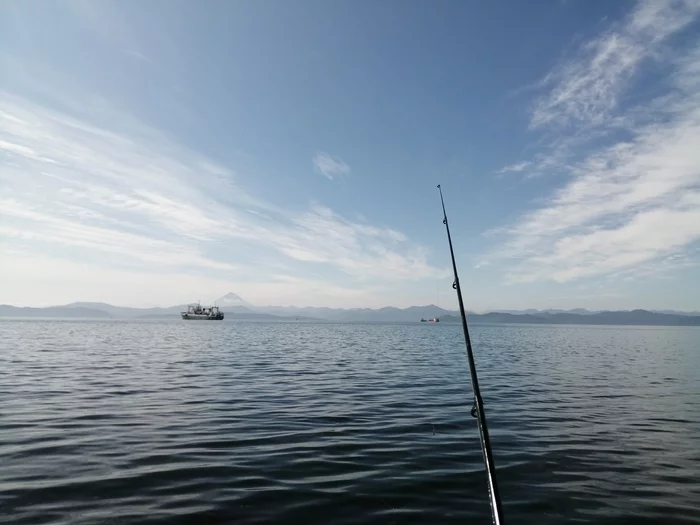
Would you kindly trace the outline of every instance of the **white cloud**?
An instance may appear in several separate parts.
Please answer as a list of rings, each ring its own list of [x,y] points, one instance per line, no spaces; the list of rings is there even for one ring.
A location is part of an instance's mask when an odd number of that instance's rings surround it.
[[[155,131],[132,120],[117,122],[120,132],[99,127],[8,94],[0,94],[0,167],[0,242],[5,253],[30,255],[36,261],[46,261],[45,272],[58,282],[64,277],[56,271],[60,265],[81,262],[108,279],[112,272],[160,272],[181,277],[172,281],[174,289],[184,289],[206,272],[214,282],[234,282],[225,289],[266,291],[281,262],[288,262],[303,280],[318,272],[327,277],[313,282],[325,282],[328,290],[335,290],[337,299],[367,297],[377,282],[424,279],[442,273],[428,263],[425,250],[394,229],[347,220],[326,207],[314,204],[304,213],[288,212],[252,196],[239,186],[232,171],[173,143]],[[296,290],[298,304],[312,299],[301,280],[285,284],[289,296]],[[3,274],[13,285],[16,296],[24,296],[19,286],[30,286],[12,278],[12,272]],[[255,286],[235,283],[249,283],[252,275],[256,276]],[[4,287],[1,298],[7,301],[8,287]]]
[[[101,302],[139,307],[168,306],[188,303],[194,300],[213,301],[234,286],[237,293],[259,305],[319,305],[386,306],[386,290],[379,287],[340,286],[323,280],[286,275],[271,274],[263,281],[244,280],[239,282],[215,274],[185,275],[170,268],[153,268],[148,272],[98,266],[79,260],[71,261],[49,256],[26,253],[0,245],[0,271],[25,287],[16,292],[18,297],[11,302],[20,306],[49,306],[69,303],[77,300]],[[9,290],[3,289],[0,295],[0,305],[8,296]]]
[[[348,175],[351,171],[350,167],[341,159],[319,151],[314,157],[313,161],[315,169],[318,173],[323,175],[329,179],[331,179]]]
[[[497,173],[521,172],[528,168],[532,163],[528,161],[523,161],[521,162],[505,166]]]
[[[639,3],[629,16],[616,27],[581,47],[581,56],[576,60],[564,63],[543,80],[543,86],[553,86],[549,93],[537,101],[532,115],[531,126],[538,127],[552,123],[564,124],[580,122],[601,123],[617,105],[623,91],[645,60],[653,57],[666,39],[689,24],[700,11],[700,3],[695,0],[647,0]]]
[[[557,138],[552,146],[559,158],[550,164],[571,178],[538,208],[521,216],[515,225],[499,230],[508,237],[496,255],[515,261],[506,274],[510,282],[529,282],[551,279],[560,282],[624,272],[629,276],[650,275],[650,266],[667,270],[689,265],[683,253],[700,240],[700,64],[700,44],[677,52],[675,61],[668,64],[670,72],[660,85],[667,88],[658,98],[640,100],[633,106],[617,106],[631,74],[662,40],[690,22],[693,15],[700,13],[700,2],[642,2],[617,29],[586,45],[584,57],[563,67],[549,93],[542,98],[533,115],[533,125],[579,122],[590,131],[588,143],[574,128],[572,135]],[[614,135],[597,134],[611,126],[623,132],[624,139],[610,140]]]
[[[129,49],[125,51],[127,55],[131,56],[141,61],[150,63],[153,62],[151,58],[142,53],[132,49]]]

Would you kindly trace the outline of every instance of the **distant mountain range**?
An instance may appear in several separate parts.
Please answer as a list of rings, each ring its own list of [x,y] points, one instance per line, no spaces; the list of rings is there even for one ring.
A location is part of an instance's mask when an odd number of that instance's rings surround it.
[[[515,310],[497,310],[494,312],[518,315],[522,315],[526,314],[533,315],[562,314],[568,314],[589,315],[607,312],[602,310],[593,310],[593,311],[581,308],[567,310],[555,309],[535,310],[537,309]],[[674,310],[648,310],[654,313],[670,314],[688,316],[700,316],[700,311],[687,312]]]
[[[541,312],[537,314],[515,314],[504,312],[492,312],[484,314],[468,314],[469,322],[488,323],[547,324],[605,325],[635,325],[658,326],[700,326],[700,317],[687,314],[674,314],[654,312],[640,309],[629,311],[605,311],[584,314],[568,313],[555,313]],[[460,322],[460,316],[447,315],[440,318],[440,322]]]
[[[403,308],[388,307],[376,309],[362,308],[346,309],[282,306],[256,307],[231,291],[214,302],[228,315],[225,319],[294,320],[309,320],[339,322],[419,322],[421,318],[439,317],[441,322],[459,322],[459,313],[432,305]],[[468,321],[479,323],[582,324],[595,325],[654,325],[677,326],[700,326],[700,312],[654,311],[641,310],[623,311],[591,311],[584,309],[562,310],[550,309],[546,310],[510,310],[496,311],[483,314],[468,313]],[[0,305],[0,317],[88,318],[177,319],[186,306],[180,305],[164,308],[135,308],[114,306],[106,303],[86,302],[77,302],[66,305],[41,308],[16,307],[8,305]]]

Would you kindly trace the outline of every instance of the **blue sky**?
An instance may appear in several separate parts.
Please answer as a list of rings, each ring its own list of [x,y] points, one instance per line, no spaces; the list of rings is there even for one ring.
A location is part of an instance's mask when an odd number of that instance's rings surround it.
[[[455,307],[446,241],[436,184],[443,184],[467,306],[475,311],[499,308],[700,308],[700,1],[361,2],[288,1],[55,1],[24,0],[0,5],[0,165],[0,304],[45,305],[81,300],[144,306],[211,300],[233,290],[254,304],[370,307],[435,303]]]

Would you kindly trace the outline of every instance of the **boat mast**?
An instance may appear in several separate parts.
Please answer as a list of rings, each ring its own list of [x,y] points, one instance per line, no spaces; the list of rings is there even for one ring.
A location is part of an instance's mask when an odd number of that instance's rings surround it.
[[[441,186],[438,184],[444,217],[443,222],[446,228],[451,257],[454,276],[453,287],[457,293],[464,335],[474,397],[471,415],[477,419],[483,456],[486,469],[489,497],[494,525],[500,525],[504,524],[501,506],[499,490],[497,485],[495,468],[483,403],[481,396],[469,332],[466,317],[453,248]]]

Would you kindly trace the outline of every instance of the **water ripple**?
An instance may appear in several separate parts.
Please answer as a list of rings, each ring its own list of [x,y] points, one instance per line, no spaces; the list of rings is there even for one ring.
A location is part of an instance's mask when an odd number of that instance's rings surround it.
[[[160,523],[227,523],[382,524],[490,522],[484,472],[475,421],[469,415],[471,396],[459,325],[413,325],[223,322],[219,323],[4,320],[0,322],[0,459],[0,520],[15,524]],[[474,326],[473,337],[507,523],[605,523],[609,524],[700,523],[700,330],[694,328]]]

